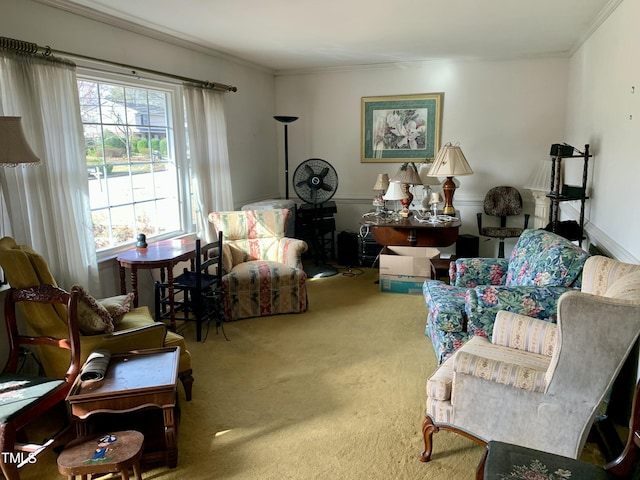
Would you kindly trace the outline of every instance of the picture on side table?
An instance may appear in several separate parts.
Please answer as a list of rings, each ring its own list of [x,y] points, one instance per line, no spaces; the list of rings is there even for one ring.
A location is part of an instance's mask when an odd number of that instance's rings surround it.
[[[413,161],[429,159],[434,159],[440,147],[443,93],[422,94],[391,96],[363,97],[361,103],[361,162],[366,163],[380,162],[380,163]]]

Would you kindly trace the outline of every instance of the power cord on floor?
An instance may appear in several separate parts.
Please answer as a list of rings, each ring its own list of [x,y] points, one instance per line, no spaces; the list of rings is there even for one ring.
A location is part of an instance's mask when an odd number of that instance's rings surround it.
[[[353,277],[358,276],[364,274],[364,272],[362,269],[350,267],[346,267],[346,271],[342,272],[342,276]]]

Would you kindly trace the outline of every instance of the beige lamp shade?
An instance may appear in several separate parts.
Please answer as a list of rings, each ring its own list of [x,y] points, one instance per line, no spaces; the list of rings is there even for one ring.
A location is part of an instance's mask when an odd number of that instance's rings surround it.
[[[377,177],[376,182],[374,185],[373,190],[378,191],[386,191],[389,185],[389,179],[388,174],[384,173],[380,173]]]
[[[431,186],[440,185],[440,181],[437,177],[433,177],[429,176],[429,173],[433,164],[434,163],[422,163],[419,168],[418,172],[424,186]]]
[[[406,196],[402,188],[402,184],[396,181],[392,181],[389,183],[389,187],[387,191],[383,196],[383,200],[401,200],[407,197]]]
[[[469,165],[460,147],[447,142],[440,150],[428,175],[432,177],[449,177],[467,175],[473,174],[473,171]]]
[[[400,168],[396,174],[393,178],[393,180],[402,184],[415,185],[421,185],[423,184],[422,180],[419,175],[414,166],[408,163],[404,163]]]
[[[35,154],[29,145],[24,134],[21,123],[21,117],[0,117],[0,166],[9,167],[16,166],[19,164],[34,164],[41,161]]]

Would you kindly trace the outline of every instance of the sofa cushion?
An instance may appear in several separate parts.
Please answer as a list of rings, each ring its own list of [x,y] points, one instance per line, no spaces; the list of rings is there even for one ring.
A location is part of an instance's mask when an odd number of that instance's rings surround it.
[[[92,335],[106,333],[111,333],[115,330],[112,318],[108,310],[85,290],[82,286],[75,285],[71,288],[78,291],[78,302],[77,306],[78,320],[78,326],[83,335]]]
[[[98,301],[108,312],[112,319],[114,326],[118,325],[124,316],[124,314],[130,312],[130,307],[135,294],[131,293],[100,299]]]
[[[560,236],[544,230],[524,230],[511,254],[505,285],[510,286],[579,286],[580,277],[584,263],[589,255],[581,248]]]

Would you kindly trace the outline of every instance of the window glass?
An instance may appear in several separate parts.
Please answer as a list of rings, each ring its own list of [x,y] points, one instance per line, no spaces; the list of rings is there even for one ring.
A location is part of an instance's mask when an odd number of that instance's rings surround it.
[[[87,174],[96,250],[100,253],[133,243],[139,233],[144,233],[148,239],[180,233],[186,230],[181,219],[184,206],[180,199],[179,167],[176,158],[174,122],[172,115],[175,95],[172,89],[123,84],[109,80],[104,81],[93,78],[79,77],[78,88],[84,132]]]

